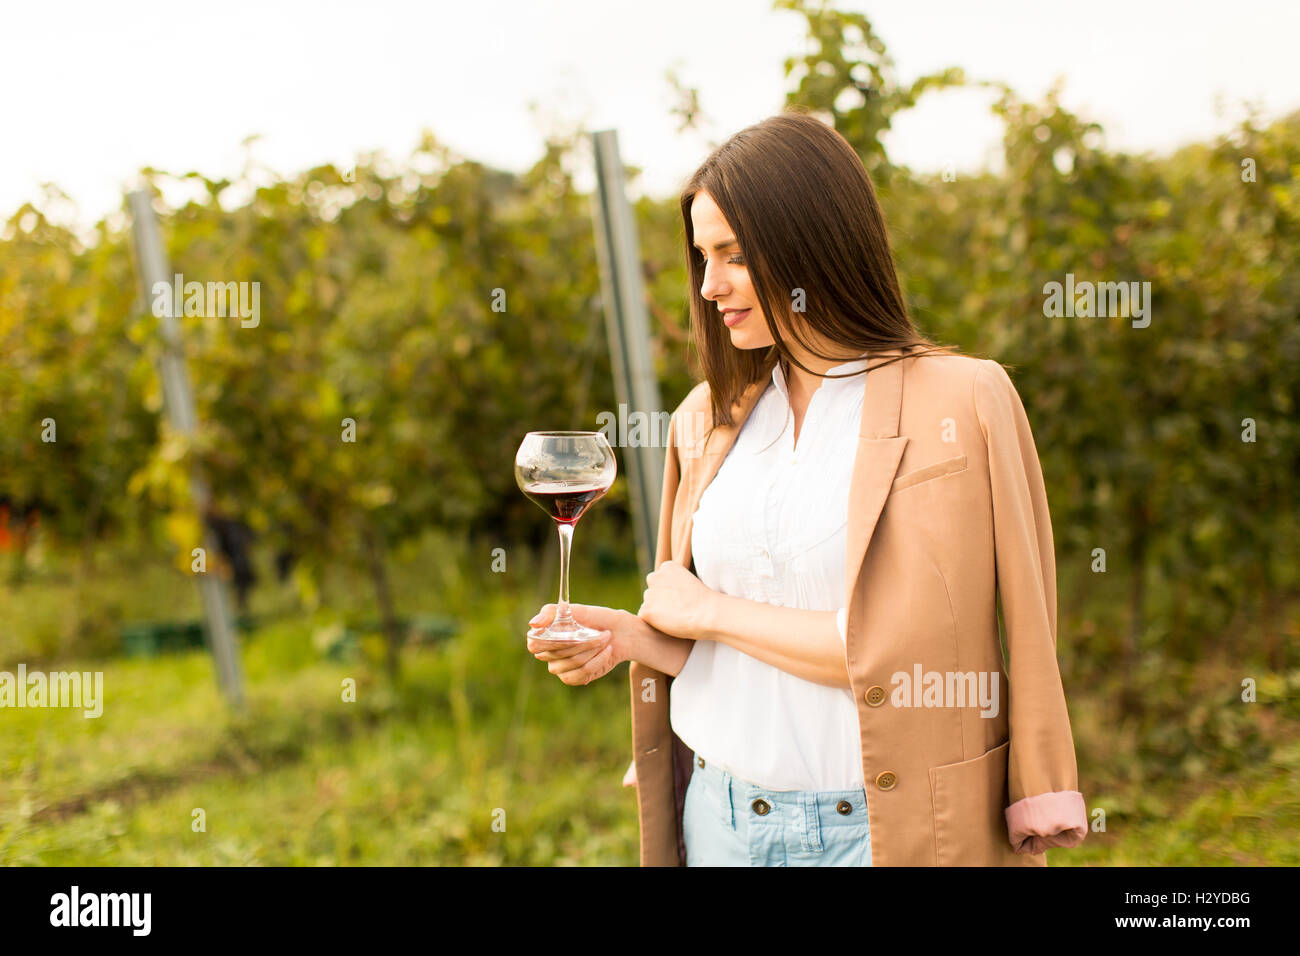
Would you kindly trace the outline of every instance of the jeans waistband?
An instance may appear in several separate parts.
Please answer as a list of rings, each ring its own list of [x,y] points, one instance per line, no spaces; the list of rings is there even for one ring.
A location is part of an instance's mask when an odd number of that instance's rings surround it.
[[[827,827],[855,827],[864,825],[868,820],[865,788],[819,791],[769,789],[737,777],[693,751],[692,779],[699,776],[699,783],[707,789],[711,798],[719,804],[723,822],[732,829],[736,829],[740,814],[752,825],[793,824],[806,834],[807,841],[815,848],[820,848],[820,829]]]

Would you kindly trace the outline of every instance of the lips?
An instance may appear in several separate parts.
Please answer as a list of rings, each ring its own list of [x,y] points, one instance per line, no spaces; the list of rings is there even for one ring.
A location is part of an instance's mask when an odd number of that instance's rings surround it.
[[[736,311],[724,311],[723,316],[724,323],[730,328],[734,327],[744,321],[750,313],[751,309],[745,309]]]

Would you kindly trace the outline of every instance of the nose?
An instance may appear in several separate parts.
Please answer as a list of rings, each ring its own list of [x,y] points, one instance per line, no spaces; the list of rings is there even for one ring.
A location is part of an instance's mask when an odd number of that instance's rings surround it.
[[[701,289],[702,296],[710,301],[728,293],[729,289],[725,282],[718,279],[717,275],[712,269],[712,263],[705,266],[705,274]]]

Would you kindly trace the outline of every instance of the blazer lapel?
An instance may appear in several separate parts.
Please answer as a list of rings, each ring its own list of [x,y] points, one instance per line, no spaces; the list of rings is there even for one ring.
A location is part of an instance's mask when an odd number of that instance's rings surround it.
[[[901,360],[866,373],[858,446],[855,457],[849,503],[846,554],[846,596],[850,596],[876,524],[898,468],[908,439],[897,435],[901,410],[903,374]],[[692,567],[691,533],[694,513],[704,492],[717,473],[743,425],[771,379],[752,383],[733,407],[733,425],[715,428],[705,448],[684,469],[683,496],[674,513],[673,559],[687,568]],[[869,362],[899,354],[897,350],[869,353]]]
[[[899,435],[903,381],[903,359],[867,372],[859,437],[850,492],[847,527],[845,601],[850,603],[866,552],[909,439]],[[899,354],[899,350],[871,354],[871,360]]]

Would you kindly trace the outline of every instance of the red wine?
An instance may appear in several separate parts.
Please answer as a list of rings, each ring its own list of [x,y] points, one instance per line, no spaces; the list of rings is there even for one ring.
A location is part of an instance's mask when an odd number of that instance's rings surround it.
[[[540,506],[558,522],[572,524],[576,523],[591,504],[604,495],[610,487],[586,482],[561,482],[533,482],[522,487],[523,493]]]

